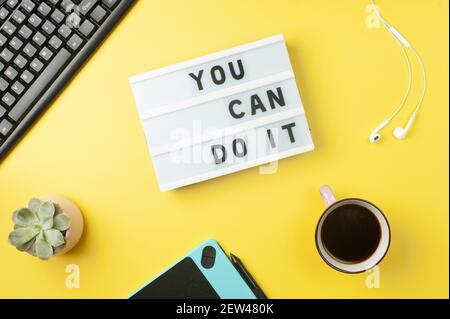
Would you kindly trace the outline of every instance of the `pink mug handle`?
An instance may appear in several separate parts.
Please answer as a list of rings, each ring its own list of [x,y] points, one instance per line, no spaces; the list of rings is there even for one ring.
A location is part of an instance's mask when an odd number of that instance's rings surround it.
[[[327,185],[324,185],[320,187],[320,193],[323,201],[327,207],[331,206],[333,204],[337,201],[335,196],[331,188]]]

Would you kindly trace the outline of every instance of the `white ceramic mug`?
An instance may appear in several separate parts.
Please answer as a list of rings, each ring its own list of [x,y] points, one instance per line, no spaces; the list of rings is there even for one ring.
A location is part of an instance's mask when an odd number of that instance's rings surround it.
[[[380,209],[373,204],[365,200],[356,198],[350,198],[337,201],[329,185],[320,187],[320,193],[324,202],[327,206],[326,210],[322,214],[317,225],[315,235],[316,245],[319,253],[325,262],[333,268],[342,272],[349,273],[360,273],[368,270],[379,264],[386,254],[390,244],[390,228],[387,219]],[[380,229],[380,238],[377,247],[369,257],[363,260],[355,262],[350,262],[339,259],[331,253],[323,242],[322,235],[322,227],[326,219],[338,208],[350,204],[361,206],[370,211],[379,223]]]

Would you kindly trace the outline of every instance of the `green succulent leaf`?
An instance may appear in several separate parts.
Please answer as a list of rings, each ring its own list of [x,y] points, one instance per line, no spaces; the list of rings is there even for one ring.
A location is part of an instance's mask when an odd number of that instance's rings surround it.
[[[15,247],[20,251],[25,252],[30,250],[31,248],[35,243],[36,238],[33,238],[33,239],[26,243],[22,245]]]
[[[65,242],[64,238],[62,234],[59,230],[54,229],[50,229],[44,231],[46,241],[52,246],[56,248],[64,244]]]
[[[44,230],[52,229],[53,225],[53,218],[55,211],[55,207],[53,203],[51,202],[45,202],[40,205],[38,212],[38,216],[40,221],[40,224]]]
[[[59,205],[56,203],[54,203],[55,208],[55,212],[54,217],[55,217],[60,214],[64,212],[62,210],[60,206],[61,205]]]
[[[35,244],[36,253],[37,257],[41,259],[42,260],[48,260],[53,254],[53,249],[51,245],[51,244],[46,241],[42,232],[37,236]]]
[[[64,231],[70,228],[70,220],[68,216],[64,214],[60,214],[56,216],[55,216],[53,220],[53,228],[60,231]]]
[[[40,231],[38,227],[27,227],[25,228],[20,228],[15,230],[10,233],[8,237],[8,242],[9,240],[10,244],[16,247],[24,245],[38,235]]]
[[[27,208],[23,208],[16,210],[13,214],[13,220],[14,224],[19,226],[22,227],[27,227],[32,225],[38,222],[39,221],[35,213],[31,210]]]
[[[38,212],[42,204],[41,200],[34,198],[28,204],[28,208],[36,213]]]

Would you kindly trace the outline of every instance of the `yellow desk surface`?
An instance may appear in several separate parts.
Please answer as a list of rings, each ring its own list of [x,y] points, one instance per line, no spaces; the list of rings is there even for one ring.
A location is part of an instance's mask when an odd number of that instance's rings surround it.
[[[401,142],[392,138],[392,129],[405,122],[414,107],[420,91],[420,72],[414,60],[415,82],[412,96],[404,111],[383,134],[384,140],[377,145],[368,144],[369,132],[397,106],[406,87],[407,72],[400,50],[385,30],[366,27],[368,1],[236,0],[221,1],[199,0],[140,0],[128,15],[47,112],[0,166],[0,297],[123,298],[204,240],[214,237],[227,250],[239,255],[270,298],[348,298],[449,297],[449,53],[448,49],[449,3],[444,0],[378,0],[385,17],[401,30],[423,55],[429,76],[429,88],[423,108],[408,138]],[[128,81],[129,76],[279,33],[284,34],[316,146],[315,152],[281,160],[277,174],[263,175],[255,168],[165,193],[159,191]],[[325,265],[316,251],[314,240],[315,225],[324,208],[317,190],[322,183],[330,183],[339,198],[354,196],[370,200],[384,210],[391,224],[392,238],[390,250],[380,266],[380,288],[366,288],[367,274],[349,275],[340,273]],[[74,251],[44,262],[18,252],[6,242],[12,226],[11,213],[33,197],[53,193],[65,195],[75,201],[84,212],[86,223],[85,236]],[[80,269],[80,289],[68,289],[65,284],[67,264],[77,264]]]

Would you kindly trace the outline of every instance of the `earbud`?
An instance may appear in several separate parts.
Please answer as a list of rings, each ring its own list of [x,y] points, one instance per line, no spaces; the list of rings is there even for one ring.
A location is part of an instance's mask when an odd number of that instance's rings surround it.
[[[397,139],[401,140],[405,139],[415,119],[417,113],[413,113],[413,114],[409,120],[405,128],[401,127],[397,127],[394,131],[393,134]]]
[[[371,144],[378,142],[381,138],[381,137],[378,133],[378,132],[373,131],[369,138]]]
[[[372,144],[376,143],[381,139],[381,135],[379,133],[380,130],[384,128],[388,123],[389,125],[390,120],[388,119],[381,123],[378,127],[373,130],[369,137],[369,140]]]
[[[398,127],[394,130],[393,134],[397,139],[401,140],[405,139],[405,138],[407,134],[407,133],[406,129],[405,129],[401,127]]]

